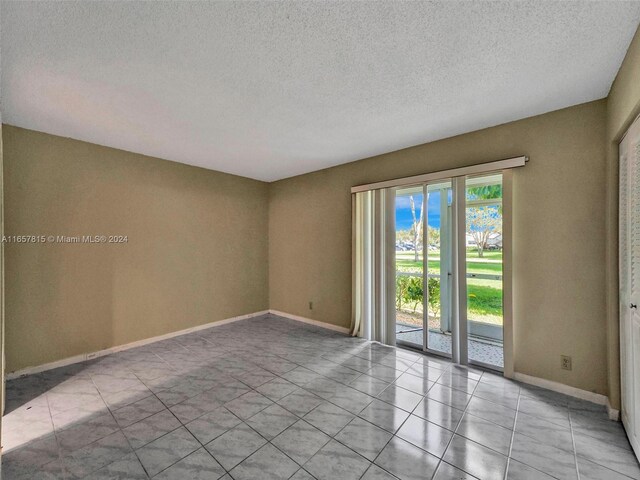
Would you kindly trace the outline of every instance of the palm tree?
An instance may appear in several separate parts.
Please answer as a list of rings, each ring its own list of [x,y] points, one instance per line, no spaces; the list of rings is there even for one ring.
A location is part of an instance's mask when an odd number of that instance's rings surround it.
[[[422,232],[423,228],[422,228],[424,213],[424,208],[420,208],[420,216],[418,220],[416,213],[416,209],[414,199],[412,194],[409,198],[410,202],[410,206],[413,219],[412,231],[414,239],[414,261],[417,262],[419,261],[419,251],[418,246]]]

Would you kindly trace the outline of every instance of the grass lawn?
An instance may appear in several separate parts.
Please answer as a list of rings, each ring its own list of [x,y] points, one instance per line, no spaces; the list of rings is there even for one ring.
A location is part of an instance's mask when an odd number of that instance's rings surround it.
[[[467,267],[469,273],[482,273],[502,275],[502,251],[486,251],[483,258],[478,257],[477,250],[475,249],[467,249]],[[396,264],[399,270],[408,271],[415,269],[415,271],[421,271],[422,267],[422,256],[420,253],[418,263],[414,259],[415,257],[413,252],[396,252]],[[440,268],[440,251],[430,251],[428,254],[428,267],[430,271],[438,272]]]
[[[468,298],[468,315],[470,319],[493,324],[502,324],[502,284],[501,280],[477,279],[469,278],[467,282]],[[467,273],[502,275],[502,251],[485,251],[483,258],[478,257],[476,248],[467,248]],[[419,255],[419,261],[415,262],[414,252],[396,252],[396,263],[398,271],[420,273],[422,268],[422,255]],[[440,264],[439,251],[428,251],[428,267],[429,273],[434,274],[440,273]],[[422,309],[420,304],[417,310],[421,315]]]

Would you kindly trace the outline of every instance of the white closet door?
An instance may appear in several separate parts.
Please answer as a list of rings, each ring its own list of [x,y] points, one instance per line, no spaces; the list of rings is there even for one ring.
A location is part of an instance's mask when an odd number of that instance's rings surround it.
[[[638,404],[640,400],[640,315],[638,311],[638,305],[640,301],[640,121],[636,121],[628,133],[629,141],[628,147],[629,201],[629,229],[628,233],[629,243],[629,277],[630,285],[629,289],[630,295],[629,306],[633,355],[634,391],[633,438],[636,449],[638,448],[638,435],[640,431],[640,412],[638,412]]]
[[[640,313],[638,309],[640,302],[640,120],[637,119],[630,128],[620,145],[620,296],[620,327],[621,361],[622,416],[630,441],[637,455],[640,454]]]
[[[619,148],[619,165],[620,169],[619,178],[619,283],[620,293],[619,297],[620,331],[621,391],[622,402],[621,415],[623,422],[628,425],[633,425],[632,411],[626,409],[633,404],[633,400],[632,377],[630,368],[632,363],[631,358],[632,349],[626,340],[630,338],[630,319],[629,260],[628,248],[629,240],[628,234],[629,228],[629,203],[628,194],[629,186],[627,141],[622,141]]]

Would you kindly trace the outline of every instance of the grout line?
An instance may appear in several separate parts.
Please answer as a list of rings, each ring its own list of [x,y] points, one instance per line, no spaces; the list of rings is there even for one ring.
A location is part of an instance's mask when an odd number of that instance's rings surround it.
[[[412,410],[407,417],[397,429],[391,434],[391,438],[387,441],[385,445],[376,456],[372,462],[371,463],[375,465],[379,468],[380,468],[386,472],[387,470],[384,469],[375,463],[375,462],[383,451],[384,451],[391,441],[395,438],[401,438],[396,436],[396,434],[404,425],[411,417],[411,416],[420,403],[419,401],[418,403]],[[395,379],[393,383],[392,381],[387,387],[386,386],[380,394],[383,392],[392,385],[396,385],[396,387],[401,388],[395,384]],[[411,365],[409,368],[417,363],[420,359],[421,358],[417,358]],[[421,402],[426,398],[426,394],[422,396],[421,394],[422,398]],[[365,475],[368,470],[369,469],[367,469],[360,478],[361,478]],[[393,408],[399,408],[394,405],[389,403]],[[437,470],[437,466],[435,471],[434,469],[434,475]],[[395,477],[391,472],[387,472],[390,474]],[[406,370],[405,370],[403,374],[406,373],[408,369]],[[405,411],[407,411],[403,409],[399,410]],[[431,386],[427,391],[430,390]],[[376,397],[373,398],[377,398],[377,395]],[[425,453],[429,454],[428,452]],[[423,379],[424,381],[424,376]],[[414,393],[416,392],[411,392]]]
[[[124,437],[132,452],[135,454],[137,459],[146,475],[151,478],[144,465],[140,460],[138,456],[136,451],[131,444],[128,438],[124,433],[122,429],[115,418],[111,409],[105,400],[102,393],[95,383],[93,376],[89,373],[89,377],[96,390],[107,409],[118,429],[117,431]],[[93,473],[123,458],[126,454],[94,470],[89,473]],[[138,381],[142,382],[133,371],[131,371],[127,366],[127,370],[131,372],[135,376]],[[96,440],[94,443],[106,437],[106,435],[100,439]]]
[[[573,428],[573,423],[571,415],[571,410],[572,409],[568,408],[569,421],[572,443],[575,466],[578,480],[581,478],[579,468],[577,456],[577,452],[576,445]]]
[[[56,443],[57,451],[58,455],[57,455],[63,470],[63,475],[66,476],[67,474],[67,470],[65,462],[63,460],[63,456],[58,437],[58,433],[53,420],[53,415],[51,411],[51,407],[49,402],[48,391],[44,393],[47,404],[47,408],[49,412],[53,433]],[[46,462],[49,463],[51,462]]]
[[[144,448],[148,445],[173,432],[174,432],[180,428],[184,428],[200,445],[200,447],[195,450],[187,455],[179,459],[159,472],[155,474],[158,475],[162,472],[170,468],[181,461],[189,456],[201,448],[204,448],[206,452],[210,455],[215,459],[211,453],[206,449],[204,444],[202,444],[198,438],[190,432],[186,426],[175,414],[170,408],[165,405],[162,401],[155,393],[156,392],[152,392],[152,393],[163,405],[174,417],[179,422],[180,426],[175,429],[168,432],[140,447],[141,448],[139,449]],[[228,472],[216,459],[216,463],[217,463],[222,467],[226,474]],[[134,452],[136,452],[137,457],[137,453],[135,449]],[[144,469],[144,465],[140,462],[143,466]]]
[[[332,436],[328,435],[330,439],[321,449],[332,440],[333,440],[339,443],[349,450],[353,452],[366,460],[370,464],[360,477],[361,479],[373,465],[388,473],[392,476],[395,477],[395,476],[383,468],[378,465],[374,463],[379,456],[382,452],[396,435],[395,432],[399,431],[406,422],[410,418],[412,413],[410,412],[406,419],[402,423],[395,431],[393,434],[384,429],[378,426],[359,416],[359,414],[371,405],[372,401],[368,405],[361,409],[359,413],[355,414],[348,412],[354,416],[350,421],[339,430],[336,434]],[[354,450],[339,440],[335,438],[342,431],[356,419],[359,419],[368,423],[372,425],[377,428],[379,428],[385,432],[391,434],[391,438],[387,441],[380,451],[374,458],[373,460],[370,460]],[[354,379],[348,384],[343,384],[350,388],[353,388],[350,384],[367,373],[357,372],[361,374]],[[372,361],[374,360],[364,359],[375,365],[381,365],[386,366],[389,368],[393,368],[395,367],[390,367],[384,364],[379,363]],[[405,373],[408,369],[420,360],[418,356],[411,364],[400,376]],[[366,395],[373,398],[374,400],[377,399],[377,395],[370,395],[367,393],[361,391],[354,388],[357,391]],[[339,408],[344,409],[344,408],[330,401],[330,399],[326,399],[319,397],[324,401],[331,403]],[[378,395],[380,394],[392,385],[395,385],[395,381],[389,383]],[[382,401],[394,408],[400,408],[389,403]],[[317,452],[309,458],[305,464],[313,458]],[[376,377],[372,377],[387,383],[386,380],[379,379]],[[403,409],[399,409],[405,412],[407,411]],[[335,365],[344,366],[341,364],[337,364]],[[412,411],[418,406],[416,405]],[[310,411],[314,411],[316,407]],[[423,397],[424,399],[424,395],[420,395]],[[357,357],[360,358],[365,358],[363,357]],[[352,357],[356,355],[351,355]],[[302,386],[298,388],[303,388]],[[300,418],[304,420],[303,417]],[[345,367],[348,368],[350,367]],[[312,393],[314,392],[309,392]],[[416,392],[411,392],[414,393]],[[306,412],[309,413],[311,412]],[[316,428],[318,427],[313,427]]]
[[[506,480],[507,478],[511,461],[511,457],[514,440],[515,438],[516,428],[518,417],[520,401],[522,394],[522,390],[520,387],[518,393],[518,398],[516,403],[516,407],[513,426],[507,458],[507,463],[505,471],[504,478]]]
[[[438,463],[434,472],[434,477],[443,462],[446,463],[443,459],[453,440],[456,434],[457,429],[464,418],[467,412],[469,404],[471,400],[470,398],[466,404],[460,419],[456,424],[453,430],[453,434],[449,440]],[[478,380],[476,385],[473,389],[471,394],[466,393],[473,398],[473,394],[480,383],[481,379],[484,374],[484,371]],[[459,470],[464,471],[461,468],[453,466]],[[451,406],[447,405],[450,408],[456,408]],[[473,476],[470,472],[465,472],[468,473]],[[453,366],[453,361],[452,364]]]

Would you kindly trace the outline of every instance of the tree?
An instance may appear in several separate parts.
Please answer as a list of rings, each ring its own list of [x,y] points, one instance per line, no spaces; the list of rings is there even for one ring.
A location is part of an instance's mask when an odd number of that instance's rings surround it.
[[[502,220],[499,210],[496,206],[480,206],[468,208],[466,217],[467,233],[473,238],[476,243],[479,257],[482,258],[485,247],[486,248],[489,237],[493,234],[497,234],[501,233]]]
[[[427,241],[428,245],[435,245],[440,246],[440,229],[431,226],[427,226]]]
[[[413,235],[411,229],[407,229],[405,230],[397,230],[396,233],[396,241],[398,242],[407,243],[413,240]]]
[[[502,199],[502,185],[499,183],[495,183],[493,184],[480,186],[470,187],[467,188],[467,196],[472,197],[476,199]]]
[[[469,187],[467,189],[467,199],[481,200],[498,199],[502,199],[502,194],[503,190],[501,182],[497,184],[493,184],[481,186]],[[500,203],[498,207],[498,211],[501,216],[502,214],[502,203]]]
[[[412,231],[414,239],[414,261],[417,262],[419,261],[419,248],[418,248],[422,231],[424,212],[424,208],[420,208],[420,215],[419,219],[417,218],[415,204],[414,199],[412,194],[409,198],[410,202],[410,206],[413,219]]]

